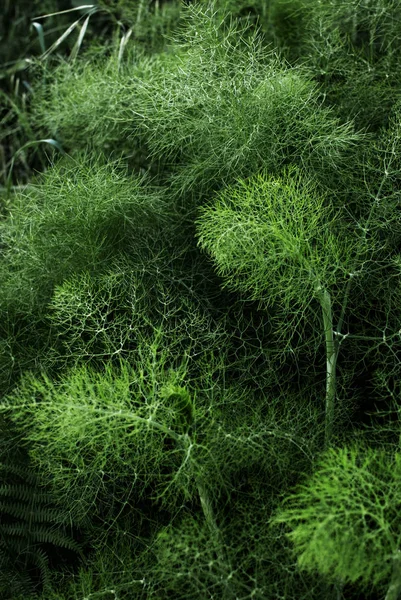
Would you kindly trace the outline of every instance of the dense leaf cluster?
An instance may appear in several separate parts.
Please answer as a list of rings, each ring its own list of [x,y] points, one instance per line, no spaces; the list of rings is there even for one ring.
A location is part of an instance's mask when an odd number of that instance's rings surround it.
[[[15,87],[6,92],[7,151],[2,166],[0,254],[0,596],[6,600],[130,600],[134,599],[231,600],[397,599],[401,597],[400,449],[401,305],[400,130],[401,126],[400,7],[396,0],[289,0],[99,1],[86,8],[72,2],[56,7],[48,0],[49,15],[35,30],[42,52],[14,71],[6,65],[0,77],[25,82],[30,97],[20,98]],[[45,21],[60,24],[55,38]]]

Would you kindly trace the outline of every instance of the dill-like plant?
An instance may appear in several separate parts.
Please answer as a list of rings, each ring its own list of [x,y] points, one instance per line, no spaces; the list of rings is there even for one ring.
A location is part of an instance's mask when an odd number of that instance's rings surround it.
[[[114,263],[110,269],[97,275],[86,272],[72,277],[56,288],[48,310],[54,334],[62,345],[58,353],[69,360],[78,363],[94,361],[101,365],[104,360],[127,357],[136,352],[139,343],[145,344],[147,336],[150,340],[156,328],[160,328],[164,345],[172,358],[179,360],[183,352],[196,362],[198,358],[219,345],[224,349],[228,336],[223,323],[216,320],[206,308],[206,295],[200,296],[200,290],[193,286],[188,273],[180,272],[177,257],[165,256],[164,252],[159,255],[144,254],[143,261],[138,266],[134,260],[120,259]],[[169,268],[175,264],[176,270]]]
[[[42,600],[173,598],[200,600],[331,599],[358,597],[358,586],[374,588],[391,600],[398,596],[398,477],[400,346],[400,137],[398,4],[391,0],[334,0],[330,3],[296,0],[160,3],[101,0],[81,51],[72,60],[43,62],[33,83],[32,124],[70,153],[3,205],[1,225],[0,358],[2,408],[54,500],[85,541],[87,553],[75,573],[72,565],[52,568]],[[24,526],[26,494],[19,478],[7,499],[8,519],[14,502]],[[359,436],[366,444],[322,452],[323,440],[327,448]],[[86,47],[98,23],[104,36]],[[369,411],[376,414],[370,428],[361,426]],[[115,42],[105,39],[115,18]],[[287,515],[292,534],[278,525]],[[59,535],[65,522],[59,521],[51,534]],[[156,41],[159,30],[169,31],[168,37]],[[292,493],[301,476],[309,479]]]
[[[40,181],[15,197],[7,219],[1,223],[1,238],[4,246],[0,267],[4,283],[2,287],[0,304],[12,312],[20,311],[25,314],[43,309],[51,297],[54,287],[72,274],[87,270],[92,271],[101,269],[118,254],[133,250],[134,244],[139,248],[152,237],[163,222],[169,221],[169,212],[160,191],[148,188],[145,184],[144,177],[126,178],[116,165],[105,165],[93,159],[77,161],[61,161],[46,173]]]
[[[307,64],[316,78],[322,83],[326,102],[335,107],[337,112],[344,121],[351,117],[355,118],[358,129],[365,128],[375,132],[388,123],[388,116],[399,96],[400,58],[400,31],[401,7],[397,0],[334,0],[330,2],[307,2],[307,15],[305,33],[299,52],[301,62]]]
[[[244,561],[250,570],[257,568],[259,548],[246,561],[244,553],[251,542],[246,529],[232,521],[231,499],[241,487],[240,497],[245,501],[249,494],[247,479],[253,472],[256,486],[265,481],[265,506],[271,503],[276,487],[288,486],[298,470],[309,469],[320,438],[318,429],[315,437],[306,439],[312,422],[317,422],[316,410],[306,398],[295,406],[292,398],[259,398],[250,391],[226,383],[220,367],[217,347],[214,373],[211,352],[203,361],[196,379],[191,381],[188,357],[171,368],[168,348],[163,343],[163,331],[155,329],[153,338],[145,338],[128,359],[116,367],[106,363],[98,372],[87,366],[76,367],[57,382],[45,377],[25,377],[3,406],[23,434],[32,460],[43,475],[57,501],[68,509],[71,522],[89,532],[92,545],[99,552],[113,532],[121,528],[123,520],[132,514],[124,528],[133,537],[144,538],[146,529],[151,529],[151,541],[143,540],[134,571],[145,573],[144,577],[134,576],[135,581],[144,578],[152,589],[181,594],[189,582],[179,578],[173,563],[165,562],[164,540],[168,540],[171,527],[156,522],[165,510],[171,524],[184,512],[202,529],[202,538],[192,541],[199,554],[197,598],[201,598],[206,586],[225,572],[229,594],[242,589],[250,598],[263,592],[241,566]],[[218,570],[210,572],[207,558],[213,546],[217,552]],[[192,559],[189,553],[181,568],[188,569]],[[257,521],[250,515],[251,531],[257,526]],[[265,560],[269,560],[269,544],[264,549]],[[234,582],[229,574],[235,568]],[[109,582],[116,577],[110,572]]]
[[[326,343],[326,444],[330,439],[334,416],[334,408],[337,350],[334,332],[332,287],[335,295],[349,276],[349,272],[356,259],[361,260],[358,238],[352,238],[341,224],[341,215],[337,214],[320,194],[312,181],[308,181],[296,167],[286,168],[281,178],[259,175],[247,181],[242,181],[233,188],[228,188],[221,192],[213,203],[201,209],[198,224],[199,244],[211,254],[221,275],[225,278],[225,285],[246,293],[252,299],[260,300],[267,308],[273,305],[279,306],[281,316],[276,334],[287,344],[294,336],[300,317],[313,319],[319,329],[315,306],[321,306],[320,334]]]
[[[320,459],[314,474],[285,501],[272,519],[271,524],[280,524],[293,544],[299,568],[311,572],[317,572],[334,582],[338,578],[344,582],[356,583],[366,591],[372,583],[389,600],[397,600],[401,592],[399,495],[400,491],[400,457],[398,452],[391,454],[386,451],[355,445],[351,447],[331,449]]]
[[[169,179],[170,193],[180,196],[210,191],[241,176],[246,177],[264,168],[274,172],[288,162],[304,165],[320,173],[338,169],[344,162],[344,154],[361,138],[349,123],[341,124],[331,110],[321,107],[317,86],[311,79],[307,70],[292,68],[271,49],[264,48],[260,36],[233,20],[229,22],[211,4],[206,6],[191,5],[184,10],[180,30],[173,37],[168,51],[148,57],[129,59],[127,64],[120,72],[106,61],[102,66],[84,65],[76,70],[64,65],[54,73],[53,82],[46,90],[47,98],[36,105],[37,120],[47,125],[54,136],[93,145],[107,153],[109,141],[114,148],[116,139],[125,140],[121,149],[125,154],[128,141],[134,152],[141,146],[146,154],[145,164],[158,165],[158,174],[163,169],[163,180]]]

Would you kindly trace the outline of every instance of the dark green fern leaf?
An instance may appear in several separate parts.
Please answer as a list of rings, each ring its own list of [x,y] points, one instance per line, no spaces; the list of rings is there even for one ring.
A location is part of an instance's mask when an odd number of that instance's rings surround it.
[[[19,456],[14,458],[14,462],[8,457],[4,457],[0,466],[0,597],[5,600],[13,600],[20,595],[24,597],[33,596],[50,585],[49,547],[65,549],[79,553],[80,549],[78,545],[65,531],[66,512],[55,505],[50,494],[44,489],[39,477],[26,460]]]

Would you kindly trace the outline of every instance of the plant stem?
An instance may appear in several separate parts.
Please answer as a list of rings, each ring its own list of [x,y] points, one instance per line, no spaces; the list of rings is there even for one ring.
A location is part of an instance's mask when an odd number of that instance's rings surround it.
[[[204,517],[212,538],[215,543],[217,543],[219,550],[219,561],[223,568],[223,573],[228,571],[230,575],[234,572],[226,550],[224,540],[220,529],[216,521],[212,503],[209,493],[202,477],[196,471],[194,464],[192,469],[195,479],[198,492]],[[223,598],[231,598],[229,577],[226,578],[226,588],[223,594]],[[186,435],[187,441],[191,444],[193,443],[190,436]]]
[[[326,388],[325,411],[325,441],[324,443],[326,450],[329,446],[331,441],[334,416],[334,408],[336,389],[336,366],[338,354],[335,341],[333,327],[332,305],[330,293],[321,284],[318,280],[315,287],[316,293],[321,305],[322,309],[326,348]]]
[[[201,480],[197,477],[197,487],[200,500],[205,519],[208,526],[211,531],[218,541],[221,541],[221,533],[215,519],[214,513],[207,489]]]
[[[401,551],[399,549],[396,554],[393,558],[393,568],[392,575],[389,587],[386,595],[385,600],[399,600],[401,593]]]

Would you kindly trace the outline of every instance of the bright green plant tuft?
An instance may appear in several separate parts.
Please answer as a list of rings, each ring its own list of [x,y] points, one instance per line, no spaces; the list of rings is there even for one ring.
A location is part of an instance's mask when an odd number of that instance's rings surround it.
[[[73,520],[78,523],[88,515],[101,509],[101,501],[105,502],[110,494],[121,495],[118,486],[129,480],[132,486],[133,497],[139,498],[152,488],[154,497],[169,496],[171,502],[178,502],[182,494],[191,497],[190,470],[190,442],[176,427],[181,411],[165,394],[165,386],[179,386],[185,377],[185,366],[178,372],[164,370],[163,357],[154,365],[155,358],[150,350],[149,356],[143,355],[137,370],[122,362],[120,371],[115,373],[111,366],[106,366],[104,373],[97,373],[83,367],[75,369],[62,383],[56,384],[47,379],[27,379],[19,389],[18,400],[13,406],[13,419],[23,424],[32,446],[31,455],[43,472],[49,473],[55,493],[71,506]]]
[[[340,234],[341,216],[336,214],[313,182],[307,180],[300,170],[294,167],[288,167],[279,178],[260,174],[220,193],[214,201],[199,211],[198,232],[200,246],[208,250],[215,261],[219,272],[225,279],[225,284],[246,293],[253,299],[261,300],[268,306],[279,301],[284,310],[288,311],[309,304],[317,293],[316,286],[320,283],[328,287],[346,277],[348,267],[353,255],[355,243],[350,240],[345,231]]]
[[[372,584],[382,591],[386,586],[397,584],[399,590],[400,533],[399,502],[400,484],[400,457],[398,453],[392,456],[385,451],[359,447],[332,449],[320,460],[313,476],[287,498],[272,520],[273,524],[284,523],[286,530],[291,529],[287,535],[294,545],[294,551],[298,558],[299,567],[310,572],[317,572],[333,581],[338,578],[345,582],[357,583],[363,588]],[[399,598],[388,590],[387,599]],[[390,584],[393,572],[396,577]]]
[[[296,167],[288,167],[280,178],[259,175],[248,181],[242,181],[234,188],[224,190],[210,206],[202,208],[198,220],[199,244],[211,254],[217,265],[218,271],[225,279],[225,285],[246,293],[250,298],[259,300],[267,307],[274,305],[279,306],[282,314],[280,337],[289,339],[293,337],[300,313],[315,320],[315,305],[319,303],[322,313],[320,330],[325,340],[326,354],[326,444],[330,438],[334,415],[334,407],[337,349],[333,332],[334,327],[331,288],[335,290],[345,282],[350,271],[361,257],[357,254],[361,251],[359,239],[350,237],[346,228],[341,226],[341,215],[328,206],[326,200],[320,195],[313,181],[308,181]]]

